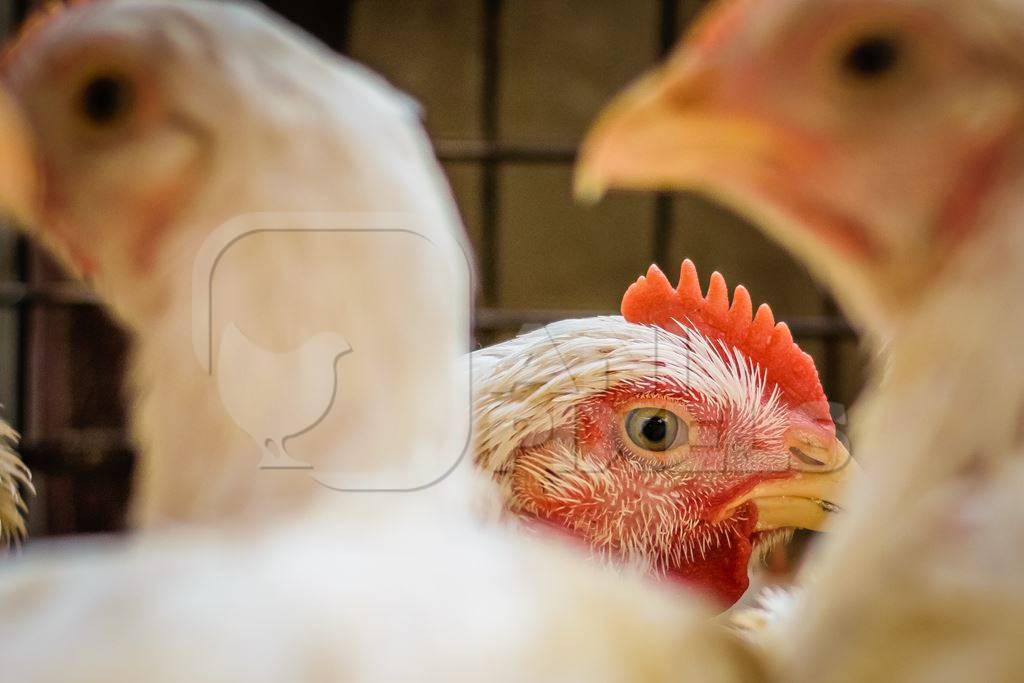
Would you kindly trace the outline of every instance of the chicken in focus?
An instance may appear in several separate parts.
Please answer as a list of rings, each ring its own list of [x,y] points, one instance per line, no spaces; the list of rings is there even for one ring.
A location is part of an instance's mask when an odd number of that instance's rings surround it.
[[[750,562],[789,538],[794,528],[822,529],[840,508],[844,483],[857,470],[836,432],[812,359],[798,348],[784,323],[776,324],[766,304],[754,313],[747,289],[737,286],[730,305],[727,284],[714,272],[705,296],[693,263],[686,260],[675,288],[655,265],[628,290],[622,301],[622,316],[560,321],[473,354],[475,431],[474,451],[478,464],[498,481],[507,508],[532,524],[553,527],[582,540],[600,557],[649,569],[654,574],[699,590],[727,608],[737,601],[747,588]]]
[[[598,121],[583,148],[579,171],[580,191],[598,195],[603,186],[680,187],[703,190],[747,215],[791,250],[834,289],[836,296],[881,353],[874,378],[854,417],[859,456],[871,475],[872,486],[855,492],[851,514],[839,523],[816,568],[817,580],[780,632],[775,650],[783,681],[1019,680],[1024,672],[1018,637],[1009,625],[1024,620],[1024,508],[1020,504],[1024,362],[1024,323],[1011,311],[1024,294],[1024,64],[1019,47],[1024,31],[1024,4],[1010,1],[892,0],[740,0],[718,3],[670,60],[619,98]]]

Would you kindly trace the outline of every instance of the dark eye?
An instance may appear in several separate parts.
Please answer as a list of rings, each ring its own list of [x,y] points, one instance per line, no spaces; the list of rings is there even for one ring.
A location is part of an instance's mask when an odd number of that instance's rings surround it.
[[[124,77],[116,75],[100,75],[92,78],[82,88],[79,98],[79,111],[84,118],[95,126],[106,127],[118,123],[126,118],[132,112],[135,102],[134,86]]]
[[[864,81],[877,80],[895,71],[901,62],[903,49],[900,41],[893,36],[881,34],[866,35],[857,40],[847,48],[842,57],[842,71],[848,75]]]
[[[688,428],[686,422],[670,411],[661,408],[645,407],[634,409],[628,413],[625,420],[625,430],[631,441],[637,446],[644,450],[660,452],[688,443]]]

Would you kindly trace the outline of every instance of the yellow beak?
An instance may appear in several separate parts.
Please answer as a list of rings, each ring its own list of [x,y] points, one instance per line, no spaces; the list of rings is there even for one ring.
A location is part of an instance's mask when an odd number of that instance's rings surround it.
[[[39,183],[28,129],[14,103],[0,90],[0,213],[27,225],[35,222],[35,209]]]
[[[851,489],[862,475],[861,468],[837,438],[829,447],[815,448],[803,443],[791,446],[790,473],[786,476],[765,481],[734,501],[719,514],[721,519],[727,518],[737,507],[752,501],[758,510],[757,531],[785,528],[800,528],[818,531],[825,530],[837,514],[842,512],[847,506]]]
[[[670,67],[659,67],[630,86],[603,111],[582,143],[576,164],[575,193],[580,201],[591,202],[598,201],[609,187],[640,189],[692,189],[715,195],[730,194],[729,180],[735,179],[742,190],[751,179],[742,177],[744,172],[756,172],[781,164],[799,164],[805,151],[799,141],[788,140],[782,132],[752,117],[733,112],[715,102],[715,75],[711,70],[677,60]]]

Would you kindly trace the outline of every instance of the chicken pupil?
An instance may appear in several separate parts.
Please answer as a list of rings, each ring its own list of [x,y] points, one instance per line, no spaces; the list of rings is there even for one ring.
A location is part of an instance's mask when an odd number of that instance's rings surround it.
[[[127,111],[131,103],[132,97],[131,89],[123,79],[113,76],[100,76],[91,80],[83,90],[81,102],[82,110],[86,117],[95,124],[107,124],[117,120]]]
[[[653,443],[659,443],[664,440],[667,434],[668,428],[666,420],[660,416],[652,416],[646,420],[641,429],[641,432],[645,439]]]
[[[876,35],[863,38],[855,43],[846,53],[843,60],[843,66],[846,71],[861,78],[873,78],[881,76],[892,70],[898,63],[900,55],[899,44],[894,38],[880,35]]]

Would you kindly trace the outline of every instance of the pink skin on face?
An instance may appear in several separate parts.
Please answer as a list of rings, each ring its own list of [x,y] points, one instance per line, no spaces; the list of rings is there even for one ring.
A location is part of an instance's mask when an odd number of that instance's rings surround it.
[[[526,512],[536,519],[581,539],[596,551],[622,560],[638,554],[668,579],[682,583],[728,606],[736,602],[748,586],[747,568],[757,538],[757,509],[750,502],[734,508],[725,519],[718,519],[741,496],[763,481],[787,476],[788,457],[781,438],[753,433],[720,414],[699,394],[661,381],[644,386],[626,385],[607,390],[581,404],[576,414],[575,476],[586,479],[590,486],[564,487],[558,484],[559,473],[550,469],[550,457],[541,449],[524,449],[516,461],[526,465],[514,480]],[[690,423],[689,445],[659,453],[639,449],[622,434],[622,416],[637,405],[664,407]],[[539,479],[535,474],[540,463],[547,463],[549,478]],[[744,469],[755,459],[757,472]],[[746,460],[744,450],[756,455]]]

